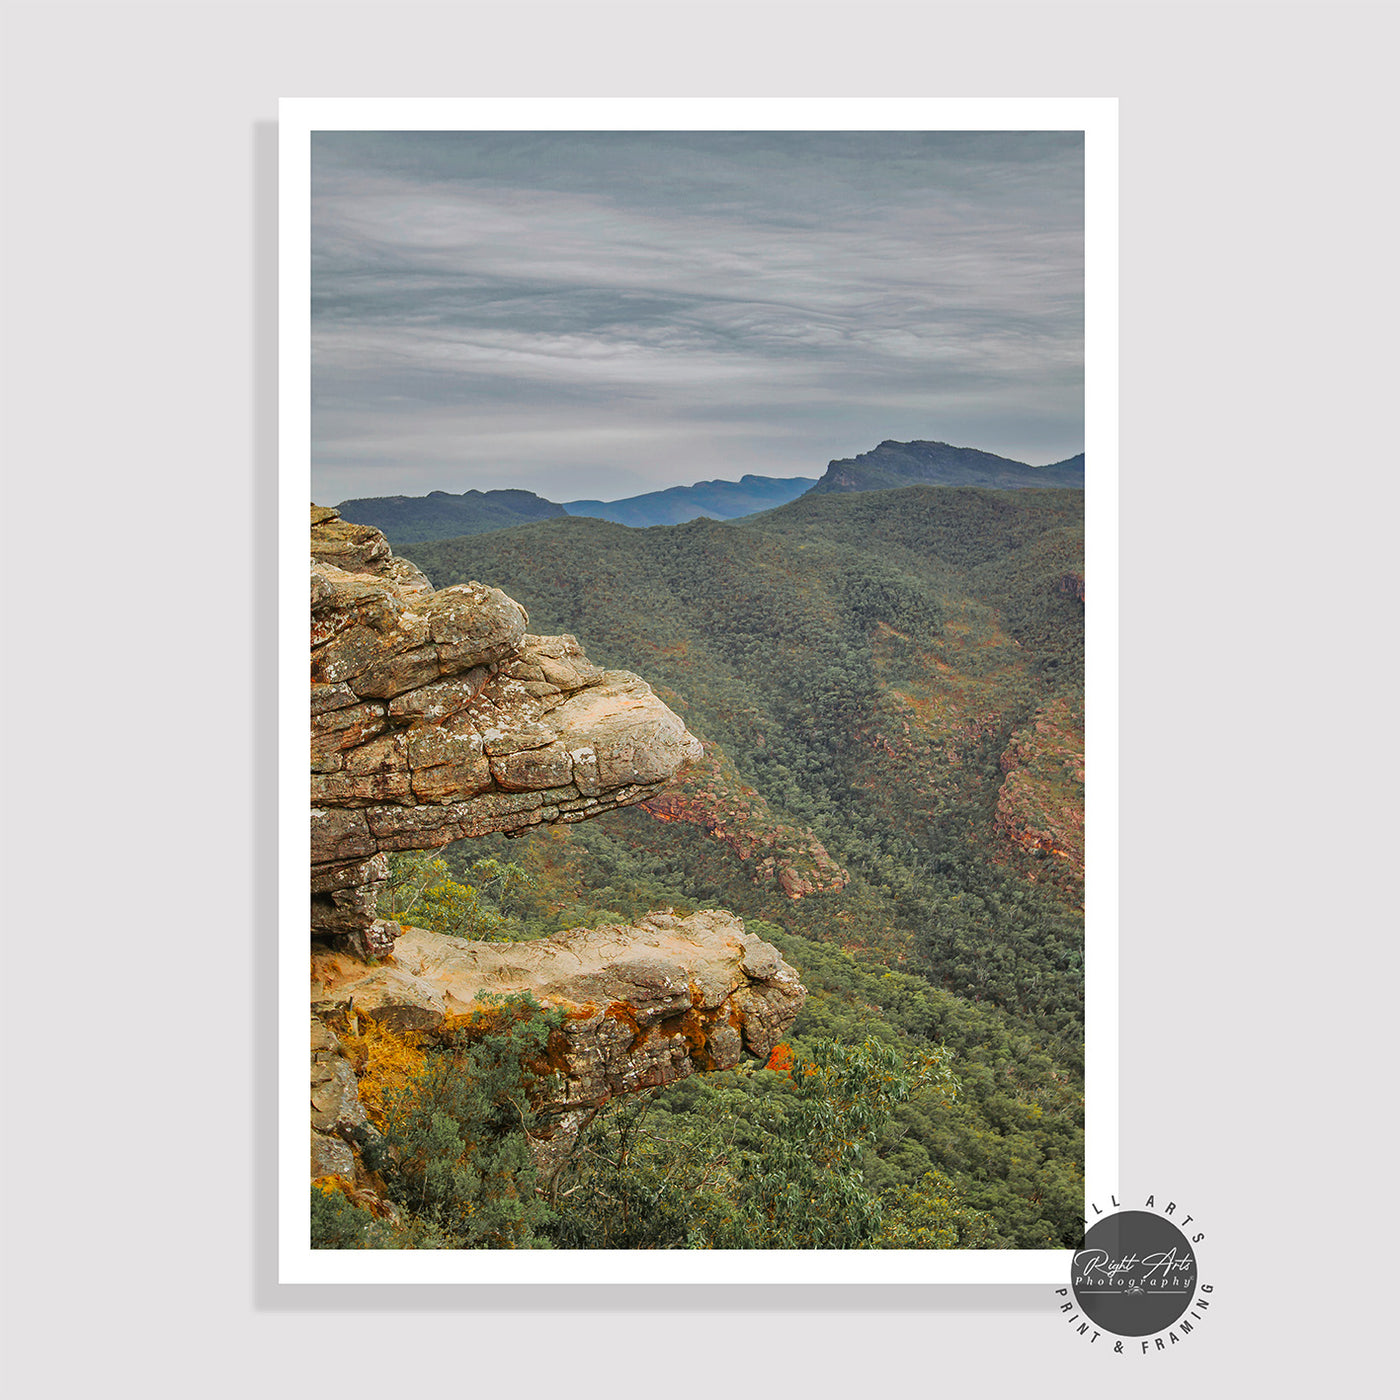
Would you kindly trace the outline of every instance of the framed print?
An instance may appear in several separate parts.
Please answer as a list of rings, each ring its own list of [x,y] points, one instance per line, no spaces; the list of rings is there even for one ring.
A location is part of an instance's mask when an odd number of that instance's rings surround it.
[[[1108,100],[685,100],[283,101],[281,115],[280,1230],[282,1282],[1058,1282],[1082,1234],[1086,1199],[1116,1189],[1116,104]],[[307,566],[310,570],[310,805],[307,794]]]

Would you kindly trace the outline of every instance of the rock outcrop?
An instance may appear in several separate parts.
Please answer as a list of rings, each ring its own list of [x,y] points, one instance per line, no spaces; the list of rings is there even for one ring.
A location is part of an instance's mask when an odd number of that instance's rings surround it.
[[[1056,699],[1037,710],[1032,723],[1014,732],[999,761],[1004,778],[998,795],[994,823],[995,836],[1019,857],[1033,857],[1025,872],[1034,880],[1043,874],[1060,887],[1082,898],[1085,854],[1084,805],[1085,762],[1083,713],[1064,699]]]
[[[765,1061],[800,1012],[806,995],[796,972],[772,946],[745,932],[741,919],[724,911],[701,911],[687,917],[655,912],[631,924],[572,930],[530,943],[474,943],[415,928],[403,929],[389,961],[370,965],[343,951],[313,947],[311,964],[312,1046],[312,1175],[354,1175],[353,1149],[373,1133],[354,1090],[354,1074],[337,1046],[334,1031],[357,1033],[366,1018],[400,1031],[431,1034],[478,1009],[481,993],[528,993],[566,1012],[563,1027],[553,1033],[549,1059],[558,1072],[539,1107],[567,1141],[584,1113],[621,1094],[669,1084],[698,1071],[732,1069],[746,1052]]]
[[[356,1076],[334,1032],[313,1013],[310,1018],[311,1175],[313,1179],[328,1176],[351,1178],[355,1175],[354,1148],[364,1145],[375,1133],[359,1098]]]
[[[849,875],[830,855],[812,830],[776,818],[761,795],[741,781],[736,770],[717,745],[704,743],[702,758],[688,765],[681,779],[641,805],[658,820],[681,822],[699,827],[734,853],[749,868],[755,884],[776,886],[793,901],[820,891],[841,891],[849,882]]]
[[[481,994],[526,992],[566,1013],[548,1048],[553,1074],[540,1107],[549,1125],[536,1152],[570,1142],[582,1118],[612,1097],[738,1064],[745,1051],[765,1060],[804,1004],[805,994],[795,971],[729,913],[651,914],[631,925],[574,930],[530,943],[474,943],[377,919],[377,897],[392,851],[433,849],[462,838],[582,819],[611,808],[655,798],[683,766],[701,756],[701,745],[640,677],[592,665],[572,637],[531,636],[525,610],[499,590],[474,582],[435,591],[415,565],[394,558],[382,533],[311,507],[311,1175],[369,1182],[362,1153],[379,1137],[361,1102],[356,1074],[335,1032],[358,1034],[363,1021],[428,1039],[481,1011]]]
[[[587,660],[574,638],[531,636],[525,610],[499,590],[474,582],[435,591],[414,564],[394,558],[380,530],[343,521],[334,509],[311,507],[311,934],[371,958],[389,952],[399,927],[375,918],[377,892],[388,874],[387,852],[434,849],[454,840],[552,822],[572,822],[653,796],[702,749],[680,720],[635,674],[602,670]]]

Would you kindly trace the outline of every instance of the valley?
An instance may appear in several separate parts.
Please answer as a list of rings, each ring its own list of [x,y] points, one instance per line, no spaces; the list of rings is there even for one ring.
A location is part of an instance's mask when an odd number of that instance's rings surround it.
[[[641,673],[703,745],[703,756],[648,802],[581,823],[459,843],[444,852],[447,867],[469,884],[471,864],[487,857],[522,872],[516,888],[497,905],[501,937],[529,939],[668,909],[683,917],[706,907],[733,911],[798,969],[809,995],[784,1048],[800,1058],[824,1041],[888,1043],[905,1055],[945,1051],[960,1089],[895,1105],[863,1172],[867,1184],[891,1202],[942,1180],[943,1202],[958,1201],[957,1247],[1061,1247],[1074,1241],[1082,1198],[1083,1028],[1083,493],[914,486],[866,492],[813,492],[777,509],[726,523],[705,519],[642,531],[596,519],[561,518],[401,549],[439,588],[479,578],[521,602],[535,631],[573,633],[597,665]],[[742,1112],[766,1075],[730,1070],[661,1090],[653,1119],[689,1133],[694,1113]]]

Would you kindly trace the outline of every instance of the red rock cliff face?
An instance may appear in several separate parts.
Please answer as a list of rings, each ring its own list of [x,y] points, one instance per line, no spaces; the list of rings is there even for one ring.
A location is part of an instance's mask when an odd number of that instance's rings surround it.
[[[661,820],[683,822],[700,827],[726,846],[751,869],[755,884],[775,883],[791,900],[816,892],[841,890],[849,883],[849,876],[811,831],[776,819],[756,790],[743,785],[733,767],[715,745],[705,743],[703,758],[689,764],[677,782],[643,803],[646,810]]]
[[[996,835],[1016,856],[1033,858],[1026,871],[1038,879],[1042,873],[1060,887],[1081,892],[1084,878],[1084,718],[1061,698],[1039,710],[1031,724],[1014,733],[999,763],[1005,777],[998,795],[995,820]]]
[[[594,667],[571,637],[532,637],[524,609],[498,590],[475,582],[435,591],[413,564],[394,558],[381,532],[339,520],[336,510],[311,507],[311,923],[313,936],[377,957],[391,949],[397,926],[375,919],[375,905],[391,851],[434,849],[454,840],[552,822],[570,822],[654,796],[701,750],[699,743],[639,676]]]

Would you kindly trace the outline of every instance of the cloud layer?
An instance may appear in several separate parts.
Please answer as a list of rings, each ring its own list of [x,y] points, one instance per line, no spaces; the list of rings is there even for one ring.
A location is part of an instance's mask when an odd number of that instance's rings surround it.
[[[820,474],[827,462],[890,439],[937,438],[1042,463],[1083,448],[1083,158],[1076,133],[443,133],[318,133],[313,140],[313,492],[318,500],[516,485],[559,499],[616,497],[715,476]]]

